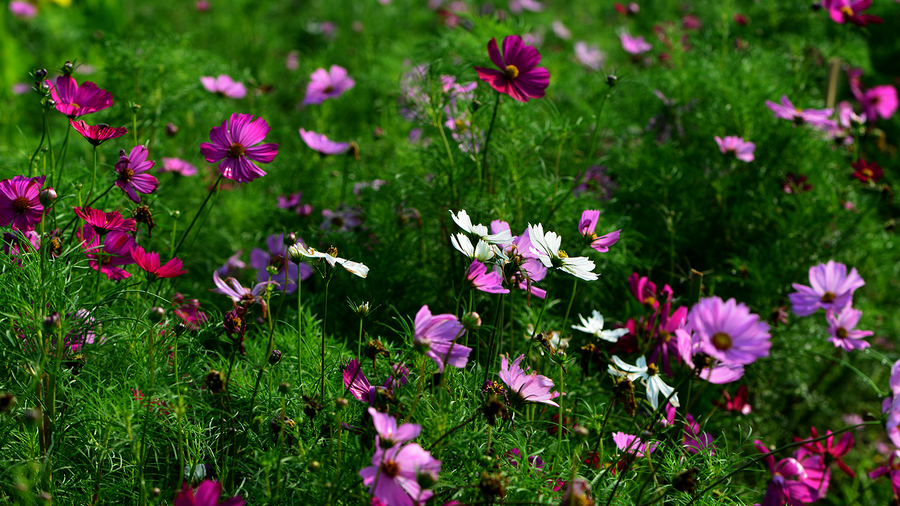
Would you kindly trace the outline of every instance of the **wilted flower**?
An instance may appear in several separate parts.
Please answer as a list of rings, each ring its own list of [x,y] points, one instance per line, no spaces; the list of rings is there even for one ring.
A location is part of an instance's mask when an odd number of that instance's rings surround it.
[[[222,74],[217,77],[199,77],[204,88],[208,91],[226,97],[236,99],[240,99],[245,97],[247,92],[245,85],[241,82],[235,81],[228,75]]]
[[[264,140],[271,129],[263,118],[255,118],[249,114],[234,113],[218,127],[213,127],[210,132],[211,143],[205,142],[200,145],[201,152],[209,163],[220,162],[218,168],[224,177],[240,183],[249,182],[266,174],[263,170],[252,162],[271,163],[277,155],[278,144],[274,143],[258,144]]]

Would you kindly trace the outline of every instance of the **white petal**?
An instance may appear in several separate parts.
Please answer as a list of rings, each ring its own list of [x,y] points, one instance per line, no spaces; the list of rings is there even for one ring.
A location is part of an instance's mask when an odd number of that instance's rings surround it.
[[[629,330],[626,328],[621,328],[617,329],[602,331],[595,335],[601,339],[611,342],[618,342],[619,338],[629,333]]]
[[[469,258],[473,258],[475,255],[475,249],[470,240],[465,234],[458,233],[451,236],[451,242],[454,247]]]
[[[480,239],[474,249],[474,258],[480,261],[484,262],[493,258],[494,254],[493,250],[490,245]]]

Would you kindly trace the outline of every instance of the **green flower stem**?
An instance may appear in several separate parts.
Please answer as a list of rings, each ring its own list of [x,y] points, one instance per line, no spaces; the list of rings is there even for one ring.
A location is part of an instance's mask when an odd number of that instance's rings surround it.
[[[297,293],[298,297],[297,306],[297,346],[298,368],[298,387],[303,393],[302,353],[303,355],[302,346],[302,309],[301,286],[302,284],[299,273],[300,262],[297,262],[298,270],[298,283]]]
[[[91,196],[95,185],[96,176],[98,163],[97,146],[95,144],[93,147],[93,169],[90,189],[86,198],[85,197],[85,201],[90,201]]]
[[[483,191],[483,185],[486,179],[490,191],[490,181],[491,181],[488,163],[488,153],[493,130],[500,102],[500,93],[495,91],[495,101],[491,121],[487,132],[482,158],[481,171],[479,174],[479,189]]]
[[[324,400],[325,392],[325,366],[326,344],[326,329],[328,305],[328,293],[331,279],[333,275],[334,269],[331,269],[326,283],[325,292],[324,312],[322,330],[321,336],[322,340],[321,347],[321,360],[320,383],[320,400]]]
[[[177,255],[197,220],[211,197],[217,191],[223,175],[220,173],[214,184],[210,189],[206,197],[189,225],[185,231],[181,239],[172,254],[173,258]]]

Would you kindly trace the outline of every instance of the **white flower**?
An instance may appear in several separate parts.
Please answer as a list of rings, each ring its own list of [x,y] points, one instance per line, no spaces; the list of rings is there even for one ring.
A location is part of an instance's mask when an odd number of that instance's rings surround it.
[[[302,242],[299,241],[288,248],[288,255],[291,261],[297,262],[304,257],[315,259],[323,259],[332,267],[339,265],[349,272],[362,278],[366,278],[369,271],[368,267],[361,263],[355,262],[323,252],[318,251],[313,248],[305,246]]]
[[[483,240],[479,240],[476,246],[473,246],[470,240],[465,234],[458,233],[451,236],[451,242],[454,247],[469,258],[473,258],[481,262],[485,262],[494,257],[495,253],[494,249],[487,243]]]
[[[455,223],[465,231],[474,235],[480,239],[490,244],[499,244],[504,245],[512,243],[511,231],[507,230],[502,230],[496,234],[488,234],[488,228],[482,224],[474,225],[465,210],[460,210],[455,216],[451,210],[451,216]]]
[[[660,395],[675,407],[679,407],[678,397],[673,388],[664,383],[658,374],[658,367],[654,364],[647,365],[645,356],[639,358],[634,366],[627,364],[616,355],[611,358],[615,365],[610,364],[608,370],[611,375],[616,376],[623,376],[632,381],[640,378],[646,387],[647,397],[654,410],[657,409],[659,403],[658,396]]]
[[[585,319],[580,313],[578,316],[581,321],[581,325],[573,325],[572,328],[578,330],[591,334],[601,339],[611,342],[617,342],[619,338],[630,331],[626,328],[622,328],[611,330],[602,330],[604,323],[604,318],[598,311],[594,310],[590,319]]]
[[[595,263],[586,257],[576,257],[570,258],[565,252],[560,249],[562,239],[554,232],[550,231],[545,234],[543,230],[542,224],[533,225],[529,224],[529,236],[533,245],[530,249],[531,253],[535,254],[545,267],[549,268],[554,267],[567,272],[581,279],[592,281],[598,279],[598,275],[592,271],[595,267]]]
[[[353,274],[362,278],[366,278],[369,271],[369,268],[364,264],[340,258],[337,258],[337,263],[343,267],[344,269]]]

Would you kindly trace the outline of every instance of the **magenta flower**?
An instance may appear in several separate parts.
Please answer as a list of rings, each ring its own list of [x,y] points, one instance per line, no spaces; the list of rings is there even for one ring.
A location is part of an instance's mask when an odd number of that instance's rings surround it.
[[[470,265],[466,274],[466,278],[475,289],[488,293],[504,294],[510,291],[501,286],[503,280],[501,275],[494,270],[487,274],[485,265],[477,260],[474,260]]]
[[[715,455],[715,446],[713,445],[714,439],[709,433],[701,432],[699,424],[697,424],[694,418],[691,414],[687,414],[683,437],[683,445],[688,452],[694,454],[704,453],[711,455]]]
[[[115,170],[118,175],[115,185],[119,187],[134,203],[140,203],[140,198],[136,192],[147,194],[153,193],[158,187],[159,181],[153,176],[145,173],[155,165],[154,161],[147,160],[148,150],[144,145],[137,145],[131,151],[126,157],[124,149],[120,153],[119,162],[115,165]]]
[[[312,214],[313,208],[310,204],[301,204],[302,195],[302,191],[290,194],[278,196],[277,201],[278,199],[277,207],[284,209],[291,209],[293,208],[297,215],[303,217],[307,217]]]
[[[73,207],[76,216],[86,221],[92,228],[94,232],[102,237],[108,233],[115,231],[127,232],[136,230],[136,221],[130,218],[125,220],[118,211],[112,211],[108,213],[98,209]]]
[[[102,123],[94,126],[88,125],[82,120],[76,121],[69,119],[70,125],[74,128],[90,143],[95,146],[98,146],[104,142],[111,139],[121,137],[127,133],[126,127],[110,127],[109,125]]]
[[[890,477],[892,489],[895,496],[900,496],[900,450],[895,449],[891,453],[887,463],[887,465],[882,466],[869,473],[869,478],[873,480],[885,475],[889,475]]]
[[[371,407],[367,410],[372,419],[374,427],[378,435],[380,448],[390,448],[396,445],[400,445],[413,440],[418,437],[422,430],[421,426],[417,424],[402,424],[398,426],[397,421],[394,417],[386,413],[382,413]]]
[[[28,2],[20,0],[12,0],[9,4],[10,13],[17,18],[22,19],[30,19],[36,16],[38,11],[37,7]]]
[[[622,33],[620,36],[620,40],[624,50],[628,53],[634,55],[640,55],[652,49],[652,47],[642,36],[632,37],[626,33]]]
[[[870,23],[877,24],[884,23],[882,18],[872,15],[860,13],[871,6],[872,0],[824,0],[822,4],[824,8],[828,10],[830,16],[834,22],[841,24],[848,22],[848,21],[858,26],[864,26]]]
[[[626,453],[641,457],[654,452],[658,445],[658,442],[645,442],[639,437],[621,432],[615,432],[613,435],[614,442],[619,450]]]
[[[508,258],[518,254],[525,260],[519,267],[519,272],[512,274],[510,281],[511,285],[526,291],[538,298],[545,298],[546,291],[535,286],[534,283],[542,280],[546,277],[547,269],[538,259],[538,255],[530,252],[532,245],[527,227],[522,236],[512,236],[512,243],[505,247],[504,251]],[[508,223],[500,220],[493,220],[491,224],[491,232],[495,235],[499,234],[504,230],[508,232],[510,228]]]
[[[501,56],[495,37],[491,39],[487,46],[490,59],[501,70],[497,70],[476,66],[475,69],[480,79],[486,82],[498,92],[506,94],[519,101],[526,102],[533,98],[542,98],[549,83],[550,74],[546,68],[538,67],[541,57],[537,49],[524,43],[521,37],[517,35],[511,35],[504,38],[503,43],[503,52]]]
[[[284,234],[273,234],[268,237],[266,241],[268,252],[255,247],[250,253],[250,266],[258,270],[257,281],[261,282],[268,281],[273,281],[278,283],[284,292],[290,294],[297,290],[298,275],[301,282],[312,275],[312,268],[305,263],[297,264],[288,260],[287,247],[283,242]],[[277,274],[271,275],[268,271],[269,266],[277,269]]]
[[[217,272],[213,272],[213,279],[217,288],[209,290],[210,291],[228,296],[233,302],[236,308],[239,303],[245,307],[256,303],[261,305],[263,309],[263,315],[265,316],[267,312],[267,305],[265,300],[262,296],[262,292],[266,289],[267,285],[276,283],[266,281],[256,284],[252,289],[243,287],[236,279],[228,277],[223,281],[219,276]]]
[[[827,310],[838,310],[851,303],[853,292],[866,283],[853,267],[848,276],[846,265],[829,260],[828,264],[820,264],[809,268],[809,276],[811,287],[795,283],[791,284],[796,291],[788,295],[792,305],[793,312],[799,316],[808,316],[814,313],[820,308]]]
[[[211,143],[203,142],[200,146],[201,152],[209,163],[220,162],[218,167],[224,177],[240,183],[249,182],[266,174],[263,170],[252,162],[267,163],[272,162],[277,154],[278,143],[258,144],[264,140],[270,129],[266,121],[260,117],[254,120],[252,115],[248,114],[235,113],[219,127],[213,127],[210,132]]]
[[[650,357],[650,361],[662,366],[664,371],[671,376],[673,375],[670,363],[670,357],[674,357],[677,361],[679,359],[678,340],[676,337],[676,331],[685,325],[688,310],[684,307],[678,307],[674,312],[670,314],[670,303],[664,303],[659,314],[659,326],[655,332],[656,342]]]
[[[135,263],[131,250],[135,246],[135,242],[131,235],[122,231],[114,231],[102,236],[98,235],[90,225],[85,225],[78,235],[84,249],[87,254],[91,268],[107,275],[109,280],[119,280],[129,278],[130,274],[120,266],[130,265]]]
[[[79,352],[83,346],[94,343],[96,338],[96,320],[87,309],[78,309],[73,313],[66,314],[66,319],[71,321],[71,327],[64,340],[64,345],[68,347],[72,352]]]
[[[348,364],[343,370],[343,379],[346,390],[355,398],[371,405],[375,402],[376,388],[372,386],[367,378],[361,371],[360,365],[358,359],[351,359]]]
[[[423,305],[416,315],[414,325],[414,346],[423,351],[436,363],[442,373],[446,364],[459,368],[466,366],[471,349],[455,342],[460,337],[464,334],[465,330],[455,315],[450,314],[432,315],[427,305]]]
[[[147,252],[140,246],[134,245],[130,251],[131,255],[136,263],[151,276],[158,278],[171,278],[179,276],[188,272],[182,269],[183,263],[180,259],[174,258],[162,266],[160,264],[159,254],[155,252]]]
[[[14,230],[12,233],[8,232],[3,232],[2,244],[3,253],[9,256],[16,257],[23,253],[40,250],[41,242],[40,234],[33,230],[24,231]]]
[[[113,103],[112,95],[108,92],[98,88],[94,82],[85,82],[79,87],[74,78],[65,75],[56,77],[55,87],[48,79],[44,82],[50,89],[51,98],[56,102],[56,109],[70,118],[75,118],[79,116],[96,112],[111,107]]]
[[[745,142],[742,137],[732,136],[726,136],[724,139],[717,136],[713,136],[723,154],[729,154],[733,155],[738,159],[745,162],[752,162],[754,159],[755,144],[751,142]]]
[[[699,335],[702,351],[726,364],[735,364],[746,365],[760,358],[768,356],[771,344],[768,324],[759,321],[759,316],[749,312],[749,308],[742,303],[737,303],[733,298],[723,302],[718,296],[702,299],[692,307],[688,315],[689,327]]]
[[[208,315],[200,310],[200,302],[196,299],[185,299],[181,293],[176,293],[172,299],[172,303],[175,307],[173,310],[174,313],[188,329],[193,330],[199,329],[200,324],[208,322]]]
[[[241,82],[234,81],[230,76],[222,74],[217,77],[199,77],[204,88],[211,93],[218,94],[225,97],[236,99],[240,99],[245,97],[247,92],[245,85]]]
[[[524,353],[510,364],[507,355],[501,355],[501,368],[498,374],[500,378],[507,386],[510,392],[516,395],[519,402],[538,402],[558,407],[557,403],[551,400],[561,395],[559,392],[550,392],[555,383],[549,378],[535,372],[527,373],[527,368],[523,370],[520,365],[524,357]]]
[[[814,488],[810,488],[807,484],[809,478],[803,466],[795,458],[786,458],[781,460],[776,464],[774,457],[765,445],[756,439],[755,443],[758,450],[766,455],[765,460],[772,477],[771,481],[763,502],[761,506],[781,506],[787,503],[793,505],[800,503],[809,503],[815,501],[818,497]]]
[[[656,285],[645,276],[641,277],[634,271],[629,278],[629,283],[632,293],[641,304],[656,311],[659,307],[660,301],[657,292]],[[660,295],[664,298],[663,303],[666,303],[671,298],[673,290],[666,284],[661,291]]]
[[[335,155],[347,152],[350,148],[350,144],[337,142],[329,140],[324,134],[320,134],[300,128],[299,132],[302,139],[310,148],[324,155]]]
[[[883,119],[887,119],[891,118],[898,108],[898,96],[896,88],[890,85],[879,85],[860,92],[856,96],[860,103],[865,117],[873,119],[880,117]]]
[[[836,124],[833,120],[829,119],[833,112],[833,109],[826,109],[822,110],[808,109],[802,110],[794,106],[785,94],[781,99],[781,104],[777,104],[771,101],[766,101],[767,107],[774,112],[776,118],[785,119],[793,122],[795,126],[800,124],[807,123],[814,127],[827,131],[836,128]]]
[[[834,441],[834,437],[829,429],[826,433],[827,437],[824,445],[819,441],[802,444],[802,448],[812,455],[819,455],[827,462],[835,462],[841,470],[853,478],[857,477],[855,472],[841,460],[843,456],[848,454],[854,443],[853,435],[849,432],[844,433],[836,444]],[[814,427],[811,427],[811,439],[819,439],[819,434]],[[802,438],[794,437],[795,442],[805,441]]]
[[[851,351],[855,349],[865,349],[871,345],[862,338],[873,335],[872,331],[855,329],[862,315],[862,311],[853,309],[851,304],[847,304],[844,308],[837,312],[832,309],[826,310],[826,319],[829,324],[828,332],[832,337],[828,340],[846,351]]]
[[[222,487],[221,483],[210,480],[204,480],[198,487],[195,492],[186,481],[184,482],[183,487],[174,500],[173,506],[244,506],[245,500],[236,496],[221,502],[219,500],[222,491]]]
[[[328,71],[323,68],[319,68],[311,74],[310,79],[303,102],[304,105],[315,104],[319,104],[328,99],[337,97],[355,86],[355,81],[349,77],[346,69],[337,65],[332,65]]]
[[[419,483],[426,481],[436,481],[442,462],[433,458],[429,453],[416,443],[412,443],[402,446],[397,445],[384,449],[377,436],[376,449],[371,461],[372,465],[359,471],[365,485],[370,487],[369,493],[387,506],[411,506],[424,503],[433,496],[432,491],[422,487]]]
[[[44,208],[40,201],[40,193],[46,176],[35,178],[29,178],[19,175],[9,179],[0,180],[0,226],[10,226],[23,232],[33,230],[42,219]]]
[[[721,391],[726,401],[723,403],[713,400],[713,404],[723,410],[736,412],[742,415],[747,415],[752,412],[752,407],[749,403],[749,398],[748,387],[745,385],[741,385],[733,398],[726,390]]]
[[[679,356],[691,371],[696,370],[700,365],[699,377],[713,384],[723,384],[732,382],[741,378],[744,373],[744,365],[716,361],[710,367],[694,363],[693,359],[694,355],[702,355],[704,359],[708,358],[705,347],[698,333],[690,332],[685,328],[675,330]]]
[[[158,168],[158,173],[163,173],[170,172],[178,174],[178,175],[187,177],[196,175],[198,171],[196,167],[184,160],[177,158],[172,158],[162,157],[162,167]]]
[[[590,247],[602,253],[608,252],[610,246],[614,245],[619,239],[621,229],[609,233],[599,237],[595,234],[595,228],[598,222],[600,214],[600,210],[587,210],[583,212],[578,228],[581,234],[586,238],[590,240]]]

